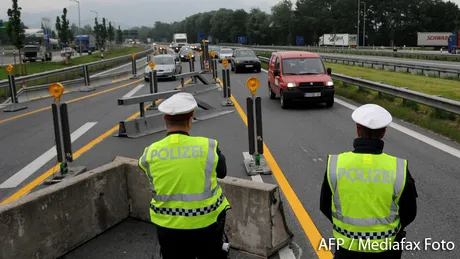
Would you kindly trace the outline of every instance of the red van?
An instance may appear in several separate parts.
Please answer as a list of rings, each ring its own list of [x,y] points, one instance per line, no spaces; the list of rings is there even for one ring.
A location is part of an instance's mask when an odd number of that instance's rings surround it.
[[[269,61],[268,78],[268,83],[270,99],[280,98],[280,104],[283,109],[288,108],[293,101],[320,102],[325,102],[327,107],[332,107],[334,104],[334,83],[330,76],[332,72],[330,68],[326,68],[320,56],[314,53],[299,51],[284,51],[280,52],[273,52]]]

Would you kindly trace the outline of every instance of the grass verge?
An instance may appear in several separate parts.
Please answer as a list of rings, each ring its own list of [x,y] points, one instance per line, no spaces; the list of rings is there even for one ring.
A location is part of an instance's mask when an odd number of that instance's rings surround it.
[[[399,98],[384,94],[380,94],[374,91],[360,88],[354,85],[344,84],[341,82],[335,82],[336,88],[336,94],[362,104],[369,103],[374,103],[386,108],[393,116],[439,134],[457,142],[460,142],[460,116],[452,113],[433,108],[410,101],[404,101]],[[266,63],[262,63],[262,67],[266,69],[268,67]],[[392,73],[391,76],[395,76],[393,71],[387,73]],[[452,80],[446,80],[452,83]]]
[[[53,62],[31,62],[23,64],[23,72],[21,75],[19,64],[15,65],[13,70],[16,77],[58,69],[92,62],[101,60],[97,54],[81,56],[72,57],[66,66],[65,61]],[[104,58],[106,59],[126,55],[130,54],[134,52],[139,52],[145,50],[141,47],[136,47],[121,47],[110,49],[104,53]],[[0,72],[0,80],[7,79],[7,71],[1,67]]]

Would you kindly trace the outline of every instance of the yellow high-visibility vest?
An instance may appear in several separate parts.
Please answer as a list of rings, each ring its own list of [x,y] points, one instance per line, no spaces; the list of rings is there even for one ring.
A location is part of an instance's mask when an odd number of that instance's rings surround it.
[[[215,223],[219,214],[230,207],[229,203],[223,194],[221,188],[217,182],[217,176],[216,169],[218,160],[217,147],[217,141],[209,138],[191,136],[180,134],[172,134],[147,147],[139,161],[139,165],[146,173],[152,185],[152,198],[150,208],[151,221],[159,226],[176,229],[194,229],[203,228]]]
[[[361,154],[349,152],[338,155],[330,155],[328,159],[327,175],[332,194],[332,206],[333,234],[336,239],[344,240],[343,248],[353,251],[368,252],[384,252],[387,244],[391,245],[400,229],[399,207],[398,203],[406,181],[407,160],[391,156],[384,153],[380,154]]]

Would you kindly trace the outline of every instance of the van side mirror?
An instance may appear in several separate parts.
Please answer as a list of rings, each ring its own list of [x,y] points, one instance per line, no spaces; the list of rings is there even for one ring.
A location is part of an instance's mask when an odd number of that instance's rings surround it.
[[[327,68],[327,74],[330,75],[332,74],[332,69],[331,68]]]
[[[275,76],[279,76],[280,74],[280,73],[279,69],[276,69],[273,71],[274,75]]]

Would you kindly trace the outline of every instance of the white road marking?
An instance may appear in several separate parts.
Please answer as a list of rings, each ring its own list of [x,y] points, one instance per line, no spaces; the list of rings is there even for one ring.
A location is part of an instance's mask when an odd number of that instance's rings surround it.
[[[43,166],[57,155],[56,146],[53,147],[40,156],[4,182],[0,185],[0,189],[12,188],[16,187],[33,174]],[[71,140],[72,144],[75,141],[97,124],[97,122],[88,122],[75,131],[71,135]]]
[[[98,73],[94,75],[91,76],[99,76],[113,71],[129,65],[132,65],[131,61],[130,63],[125,64],[111,69]],[[141,58],[143,59],[136,60],[136,64],[138,64],[137,62],[141,61],[147,58]]]
[[[393,128],[401,132],[419,140],[420,141],[425,143],[433,147],[459,158],[460,158],[460,150],[454,148],[442,143],[422,134],[393,122],[392,122],[389,127]],[[358,107],[348,103],[342,100],[335,98],[335,102],[348,108],[352,110],[354,110],[358,108]]]
[[[285,246],[280,250],[278,252],[280,259],[296,259],[296,258],[292,250],[289,246]]]
[[[143,87],[144,87],[144,84],[141,84],[139,85],[123,96],[122,98],[128,98],[135,94],[138,91]]]
[[[393,128],[416,139],[429,145],[433,147],[449,154],[458,158],[460,158],[460,150],[454,148],[448,145],[442,143],[422,134],[410,129],[396,123],[392,122],[389,127]],[[352,110],[354,110],[358,108],[358,107],[337,98],[335,98],[335,102],[339,104]],[[263,69],[261,71],[268,72],[267,70]]]

